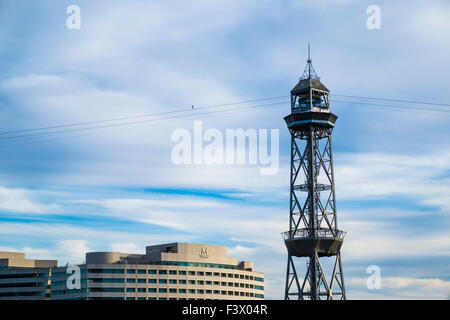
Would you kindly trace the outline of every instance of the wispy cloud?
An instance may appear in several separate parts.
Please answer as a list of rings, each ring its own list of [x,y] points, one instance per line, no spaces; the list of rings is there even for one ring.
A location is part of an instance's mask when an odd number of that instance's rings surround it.
[[[373,198],[391,196],[403,196],[419,203],[439,206],[444,210],[449,211],[448,200],[450,192],[450,180],[448,176],[450,169],[450,153],[442,152],[435,154],[415,156],[394,155],[377,153],[359,154],[337,154],[339,161],[336,167],[338,185],[337,194],[340,199],[350,199]]]
[[[444,1],[382,2],[382,28],[378,33],[366,30],[366,4],[351,0],[295,1],[192,1],[188,2],[96,1],[79,0],[83,18],[80,31],[65,29],[65,4],[46,1],[35,3],[2,2],[0,14],[0,56],[4,62],[0,75],[0,125],[5,131],[168,111],[184,107],[214,104],[287,94],[303,70],[307,41],[312,42],[314,64],[326,85],[335,93],[440,101],[448,101],[448,4]],[[282,298],[283,292],[286,252],[280,233],[287,228],[289,179],[289,136],[282,119],[290,109],[288,104],[268,109],[226,114],[207,119],[204,127],[225,128],[280,128],[281,167],[277,176],[260,176],[258,166],[175,166],[170,162],[171,132],[178,128],[192,129],[192,118],[94,131],[85,136],[69,139],[72,133],[60,134],[60,139],[8,148],[1,141],[0,174],[0,240],[4,249],[24,251],[32,257],[57,258],[63,263],[82,262],[84,250],[101,250],[143,252],[145,245],[177,241],[198,241],[227,244],[230,255],[255,261],[255,269],[266,274],[266,298]],[[367,291],[357,269],[368,263],[383,263],[388,259],[401,268],[410,259],[448,259],[449,253],[450,153],[442,151],[449,148],[447,117],[358,107],[335,103],[332,107],[340,118],[333,134],[339,226],[348,232],[343,248],[345,274],[356,297],[443,297],[448,287],[444,272],[423,280],[414,275],[427,273],[422,267],[413,265],[414,276],[403,276],[397,269],[386,274],[386,290],[382,294]],[[234,193],[232,197],[207,196],[210,191]],[[163,192],[172,188],[191,192]],[[146,188],[163,190],[159,192],[144,192]],[[433,296],[430,287],[440,292]]]
[[[37,198],[35,194],[30,190],[14,188],[8,188],[0,186],[0,210],[11,212],[34,214],[40,214],[56,212],[59,207],[54,204],[45,204],[39,203],[39,200],[33,200],[33,198]]]
[[[351,278],[348,283],[353,286],[364,292],[364,298],[367,299],[381,298],[388,299],[448,299],[450,292],[450,281],[447,281],[436,278],[424,278],[392,277],[381,277],[381,287],[382,291],[376,290],[365,290],[362,288],[366,287],[367,279],[365,278]]]

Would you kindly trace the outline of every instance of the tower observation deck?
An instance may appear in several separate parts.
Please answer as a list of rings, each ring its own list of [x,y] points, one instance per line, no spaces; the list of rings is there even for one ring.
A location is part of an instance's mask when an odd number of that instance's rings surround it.
[[[346,233],[338,229],[336,208],[334,174],[331,138],[337,116],[330,112],[329,91],[321,82],[313,67],[308,49],[308,58],[305,70],[297,85],[291,90],[291,113],[284,118],[291,135],[290,207],[289,230],[282,234],[288,252],[285,296],[285,300],[300,299],[318,300],[323,299],[346,299],[344,281],[340,251]]]

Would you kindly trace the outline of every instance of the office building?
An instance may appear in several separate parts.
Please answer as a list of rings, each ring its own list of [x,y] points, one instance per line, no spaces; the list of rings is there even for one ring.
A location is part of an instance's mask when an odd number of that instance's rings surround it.
[[[257,300],[264,298],[264,277],[262,273],[254,271],[252,261],[241,261],[227,256],[226,247],[214,245],[183,243],[170,243],[151,246],[147,246],[145,254],[136,254],[112,252],[91,252],[86,254],[85,264],[79,265],[79,288],[76,287],[76,279],[78,271],[71,267],[68,273],[67,267],[52,268],[51,293],[51,299],[124,300],[155,300],[222,299]]]
[[[45,300],[50,298],[50,286],[51,268],[57,266],[57,260],[36,260],[26,259],[24,253],[14,252],[0,252],[0,300]]]

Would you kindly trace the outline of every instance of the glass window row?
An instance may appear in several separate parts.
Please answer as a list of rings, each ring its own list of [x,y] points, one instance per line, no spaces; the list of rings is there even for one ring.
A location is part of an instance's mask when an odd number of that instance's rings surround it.
[[[142,278],[137,279],[133,278],[127,278],[126,281],[127,283],[131,283],[168,284],[177,284],[202,285],[225,286],[232,287],[236,287],[247,288],[254,289],[252,288],[263,290],[264,287],[246,283],[210,281],[198,280],[174,279],[164,279],[148,278],[150,279]],[[124,283],[124,278],[89,278],[87,281],[89,283]],[[52,284],[55,285],[65,285],[67,281],[53,281]],[[86,282],[86,279],[82,279],[82,283]]]
[[[263,278],[240,274],[230,273],[208,272],[201,271],[197,271],[175,270],[166,270],[162,269],[158,270],[154,269],[127,269],[127,274],[160,274],[179,275],[202,276],[208,276],[232,278],[250,280],[263,281]],[[126,270],[122,269],[97,269],[92,268],[88,269],[88,273],[95,273],[118,274],[124,274]],[[60,274],[58,272],[55,276]]]
[[[155,288],[127,288],[126,293],[134,293],[136,292],[141,293],[145,292],[154,293],[167,293],[190,294],[199,294],[201,295],[206,294],[225,295],[238,296],[255,297],[258,295],[251,292],[232,291],[220,290],[212,290],[196,289],[192,289],[162,288],[157,289]]]

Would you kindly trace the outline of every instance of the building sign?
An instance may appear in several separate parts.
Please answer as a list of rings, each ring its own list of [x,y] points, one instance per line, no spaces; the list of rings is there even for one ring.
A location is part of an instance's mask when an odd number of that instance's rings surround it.
[[[208,248],[201,248],[200,257],[207,258],[209,257],[208,250]]]

